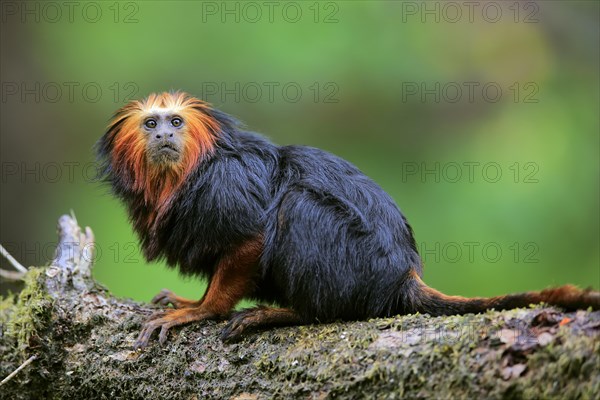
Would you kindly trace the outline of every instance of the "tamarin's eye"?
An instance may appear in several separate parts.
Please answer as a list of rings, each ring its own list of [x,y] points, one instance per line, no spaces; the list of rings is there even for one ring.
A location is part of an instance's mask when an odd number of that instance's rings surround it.
[[[146,127],[152,129],[156,127],[157,125],[157,124],[156,120],[152,119],[147,119],[149,120],[146,120],[144,124],[145,124]]]
[[[177,127],[181,126],[183,122],[181,118],[177,117],[176,117],[171,120],[171,124],[175,127]]]

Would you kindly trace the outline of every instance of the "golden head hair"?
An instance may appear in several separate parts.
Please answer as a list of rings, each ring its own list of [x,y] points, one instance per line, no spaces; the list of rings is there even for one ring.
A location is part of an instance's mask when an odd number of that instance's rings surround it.
[[[158,213],[167,206],[176,191],[190,173],[199,163],[213,152],[217,135],[220,128],[218,122],[210,116],[210,105],[183,92],[165,92],[151,95],[140,101],[132,101],[117,111],[109,126],[104,143],[110,143],[108,159],[113,174],[118,174],[134,192],[143,193],[146,205],[156,209]],[[154,162],[148,154],[152,144],[152,136],[145,131],[144,123],[146,119],[158,113],[175,115],[183,120],[183,124],[178,133],[179,148],[177,159],[163,162]]]

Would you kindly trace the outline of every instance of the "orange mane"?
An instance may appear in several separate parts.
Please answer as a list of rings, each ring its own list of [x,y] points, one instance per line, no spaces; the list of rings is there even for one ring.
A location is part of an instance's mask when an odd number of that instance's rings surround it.
[[[149,225],[167,209],[174,194],[194,168],[204,158],[213,152],[217,133],[220,127],[218,123],[206,113],[211,108],[208,104],[185,93],[179,92],[165,92],[158,94],[152,94],[142,101],[133,101],[118,110],[108,129],[108,140],[113,144],[110,162],[115,173],[125,173],[132,179],[131,188],[135,191],[143,194],[145,205],[154,210],[147,221]],[[183,128],[184,146],[182,158],[177,164],[165,166],[156,166],[147,161],[146,153],[147,135],[140,129],[144,120],[149,114],[161,109],[167,109],[171,112],[180,116],[186,122]]]

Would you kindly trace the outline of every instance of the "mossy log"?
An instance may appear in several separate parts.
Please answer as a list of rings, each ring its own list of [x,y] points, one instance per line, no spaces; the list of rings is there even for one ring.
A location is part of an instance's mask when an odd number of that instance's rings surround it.
[[[25,288],[18,294],[0,301],[0,379],[7,377],[27,360],[27,364],[0,386],[0,399],[183,399],[228,398],[240,399],[289,398],[467,398],[595,399],[600,397],[600,312],[582,311],[571,313],[543,306],[484,314],[433,318],[419,314],[367,321],[280,328],[253,334],[236,344],[226,345],[218,339],[225,322],[196,323],[170,330],[168,342],[162,347],[155,340],[145,351],[134,351],[132,346],[143,321],[155,307],[114,297],[91,278],[90,252],[93,248],[93,236],[89,229],[82,231],[72,217],[64,216],[59,219],[60,242],[56,258],[50,266],[31,268],[26,276]]]

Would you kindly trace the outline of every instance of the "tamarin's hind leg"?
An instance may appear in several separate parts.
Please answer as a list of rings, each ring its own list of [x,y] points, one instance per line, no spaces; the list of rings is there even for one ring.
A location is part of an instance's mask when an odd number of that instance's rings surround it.
[[[260,328],[276,326],[287,326],[304,324],[306,321],[297,314],[294,310],[286,308],[276,308],[260,306],[253,308],[245,309],[233,315],[227,326],[223,330],[221,334],[221,339],[225,342],[229,342],[237,340],[246,332]]]
[[[200,305],[202,301],[191,300],[178,296],[171,291],[167,289],[162,289],[151,301],[151,303],[166,306],[170,304],[176,309],[187,308]]]

